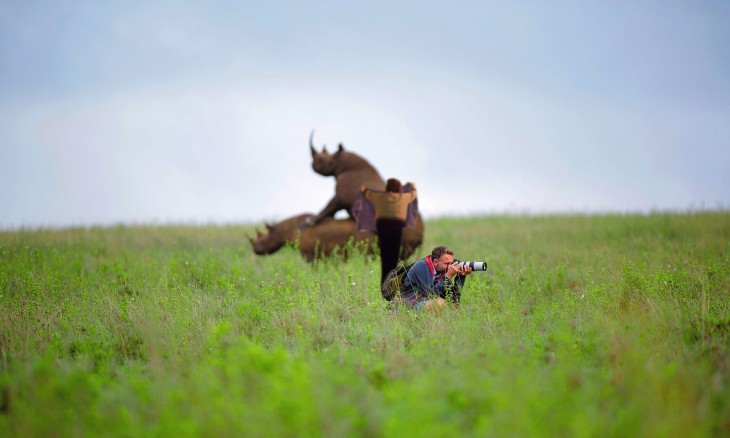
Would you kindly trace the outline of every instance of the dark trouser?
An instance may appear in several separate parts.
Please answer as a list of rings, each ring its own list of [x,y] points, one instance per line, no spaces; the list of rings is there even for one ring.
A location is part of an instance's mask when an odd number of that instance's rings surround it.
[[[405,222],[398,219],[384,219],[376,219],[376,226],[378,234],[378,240],[381,256],[381,285],[390,271],[396,267],[399,259],[402,235]]]

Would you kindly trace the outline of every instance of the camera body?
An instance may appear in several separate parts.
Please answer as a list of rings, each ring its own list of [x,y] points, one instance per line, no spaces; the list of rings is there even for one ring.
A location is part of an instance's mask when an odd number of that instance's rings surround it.
[[[473,272],[474,271],[486,271],[487,269],[487,263],[483,261],[462,261],[455,259],[454,258],[454,262],[458,263],[459,267],[463,269],[466,266],[470,266]]]

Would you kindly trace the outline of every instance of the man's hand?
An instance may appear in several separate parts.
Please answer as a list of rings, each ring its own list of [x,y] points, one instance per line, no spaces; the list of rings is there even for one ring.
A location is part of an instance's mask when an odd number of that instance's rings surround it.
[[[447,268],[445,275],[448,279],[452,279],[455,275],[459,273],[459,266],[458,262],[452,262]]]
[[[459,275],[463,277],[464,277],[472,273],[473,271],[473,270],[470,265],[465,265],[464,268],[459,271]]]
[[[449,265],[445,274],[447,278],[452,279],[456,275],[465,276],[469,275],[473,271],[471,267],[465,264],[462,269],[459,262],[454,262]]]

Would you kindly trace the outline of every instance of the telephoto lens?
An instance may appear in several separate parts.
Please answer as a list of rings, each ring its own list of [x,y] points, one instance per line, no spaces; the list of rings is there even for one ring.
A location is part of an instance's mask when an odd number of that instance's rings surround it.
[[[470,266],[473,271],[486,271],[487,269],[487,263],[483,261],[466,261],[462,262],[458,260],[453,260],[459,264],[459,267],[463,269],[466,266]]]

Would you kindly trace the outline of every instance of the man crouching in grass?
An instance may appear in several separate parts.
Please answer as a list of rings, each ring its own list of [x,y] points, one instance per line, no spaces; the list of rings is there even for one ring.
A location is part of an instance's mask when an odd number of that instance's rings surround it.
[[[415,310],[419,310],[425,307],[429,312],[439,312],[444,306],[448,298],[457,305],[460,300],[461,290],[465,282],[466,276],[472,272],[472,268],[468,265],[460,266],[454,259],[454,252],[446,246],[438,246],[432,250],[430,255],[416,262],[409,270],[403,282],[403,290],[400,295],[403,302]]]

